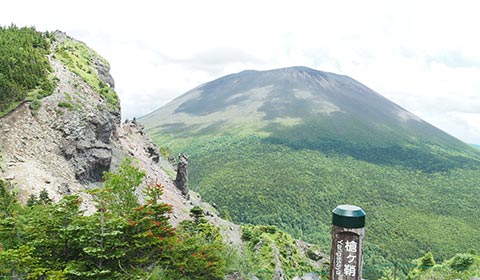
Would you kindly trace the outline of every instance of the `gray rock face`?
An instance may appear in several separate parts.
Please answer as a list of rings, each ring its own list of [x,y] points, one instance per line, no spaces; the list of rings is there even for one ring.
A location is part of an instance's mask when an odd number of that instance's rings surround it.
[[[70,195],[71,193],[71,189],[69,187],[67,182],[62,182],[57,188],[57,192],[62,195]]]
[[[152,144],[151,146],[147,146],[145,149],[146,151],[152,159],[153,162],[158,163],[159,163],[160,157],[160,155],[157,148]]]
[[[93,63],[97,72],[99,79],[104,82],[112,89],[114,89],[115,85],[114,80],[109,71],[110,71],[110,66],[102,61],[98,59],[94,59]]]
[[[61,149],[65,158],[72,162],[74,167],[76,179],[82,182],[95,182],[102,179],[103,172],[109,170],[112,158],[112,137],[116,129],[113,117],[107,112],[99,112],[99,114],[89,114],[79,119],[66,119],[66,122],[59,128],[63,133],[64,139]]]
[[[189,199],[188,178],[187,163],[188,165],[188,155],[184,154],[180,154],[179,156],[179,160],[177,168],[177,173],[176,178],[174,182],[175,186],[179,189],[186,198]]]
[[[149,139],[145,138],[144,142],[143,149],[147,154],[148,157],[155,163],[159,163],[160,161],[160,154],[159,150],[155,144]],[[135,117],[132,121],[126,120],[123,125],[123,127],[132,133],[135,133],[140,135],[141,136],[145,136],[144,131],[144,126],[140,123],[136,122]]]

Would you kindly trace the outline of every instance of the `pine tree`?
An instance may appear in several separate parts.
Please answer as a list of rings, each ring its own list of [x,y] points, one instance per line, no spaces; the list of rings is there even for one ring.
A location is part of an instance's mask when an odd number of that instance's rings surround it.
[[[20,207],[15,197],[15,193],[11,191],[11,185],[3,180],[0,180],[0,249],[8,249],[16,247],[20,241],[18,237],[18,214]]]

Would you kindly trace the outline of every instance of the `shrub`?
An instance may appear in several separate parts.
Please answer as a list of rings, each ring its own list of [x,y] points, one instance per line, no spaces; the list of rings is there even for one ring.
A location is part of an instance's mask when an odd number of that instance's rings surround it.
[[[66,108],[70,110],[74,107],[73,106],[72,104],[68,102],[62,102],[64,101],[58,103],[58,107],[65,108]]]
[[[36,99],[37,100],[35,100],[29,104],[31,105],[29,106],[31,110],[35,112],[36,111],[40,108],[42,103],[40,102],[42,101],[40,101]]]
[[[456,254],[453,258],[449,260],[448,265],[453,269],[458,271],[467,269],[473,264],[474,260],[472,255],[467,253],[468,254]]]

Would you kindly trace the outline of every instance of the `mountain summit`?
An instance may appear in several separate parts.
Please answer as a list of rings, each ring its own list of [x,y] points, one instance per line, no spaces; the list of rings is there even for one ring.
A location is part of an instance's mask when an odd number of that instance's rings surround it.
[[[368,113],[367,107],[378,107],[377,116],[390,116],[392,111],[401,115],[405,118],[403,110],[358,82],[348,77],[326,72],[319,71],[305,67],[291,67],[266,71],[257,71],[249,70],[226,76],[200,86],[188,92],[164,107],[146,116],[143,122],[148,123],[160,114],[167,112],[177,114],[186,114],[194,116],[204,116],[239,108],[246,109],[243,113],[260,114],[263,120],[271,120],[288,117],[294,118],[303,117],[316,113],[330,114],[336,112],[357,112]],[[407,116],[414,119],[414,116]]]

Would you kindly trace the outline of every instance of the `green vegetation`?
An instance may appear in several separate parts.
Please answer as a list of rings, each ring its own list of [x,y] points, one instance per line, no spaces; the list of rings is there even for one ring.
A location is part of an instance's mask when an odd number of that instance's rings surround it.
[[[337,117],[320,121],[313,118],[308,118],[301,124],[292,127],[276,126],[270,126],[267,130],[271,134],[263,140],[270,144],[287,146],[295,150],[310,150],[321,151],[328,154],[333,153],[350,157],[359,160],[379,165],[402,166],[409,169],[418,170],[430,173],[446,171],[461,168],[478,169],[480,165],[480,153],[469,146],[437,130],[426,127],[420,131],[391,124],[389,129],[369,123],[369,119],[362,120],[345,117]]]
[[[144,173],[133,167],[128,159],[121,165],[117,173],[105,173],[105,187],[90,191],[96,202],[98,211],[90,216],[84,216],[80,209],[81,199],[75,195],[64,197],[59,203],[52,203],[46,191],[42,191],[38,198],[32,195],[27,206],[22,206],[16,200],[10,184],[0,180],[0,276],[4,278],[27,279],[177,279],[220,280],[232,268],[226,265],[232,261],[217,229],[202,217],[202,211],[192,211],[193,221],[185,221],[176,229],[170,225],[168,215],[172,210],[171,206],[160,201],[162,186],[158,184],[148,186],[144,191],[146,202],[139,206],[136,196],[130,191],[142,180]]]
[[[288,234],[280,230],[274,226],[262,226],[246,225],[242,227],[242,240],[246,242],[247,261],[251,265],[250,270],[260,279],[272,279],[275,274],[276,262],[276,258],[281,264],[281,268],[287,279],[291,279],[297,276],[301,276],[307,273],[315,272],[319,275],[328,275],[328,266],[317,267],[313,265],[313,261],[306,256],[296,247],[294,239]]]
[[[33,28],[19,28],[14,25],[7,27],[0,27],[0,117],[1,117],[13,110],[23,101],[32,101],[30,108],[34,111],[40,107],[40,99],[51,94],[55,86],[53,76],[49,74],[52,70],[50,65],[46,56],[50,53],[50,45],[48,36],[37,31]]]
[[[382,269],[397,262],[406,262],[425,252],[432,251],[443,261],[454,252],[480,248],[480,222],[477,218],[480,214],[478,203],[478,194],[480,190],[480,170],[473,168],[456,168],[451,161],[447,171],[438,172],[424,171],[401,165],[372,163],[333,151],[328,152],[303,148],[298,149],[271,142],[268,137],[252,135],[244,137],[233,136],[197,137],[194,142],[187,139],[174,141],[178,146],[172,147],[175,153],[184,152],[190,155],[189,171],[191,187],[200,192],[205,200],[215,202],[221,212],[227,211],[236,223],[268,224],[277,226],[299,239],[318,244],[323,248],[330,248],[331,212],[338,204],[349,203],[361,206],[367,212],[367,229],[365,255],[365,275],[369,278],[377,278],[381,276]],[[402,268],[402,273],[406,274],[410,268]],[[163,143],[168,143],[173,139],[166,139]],[[389,155],[395,157],[395,153]]]
[[[1,144],[0,146],[0,171],[3,171],[4,170],[6,166],[5,165],[5,160],[3,154],[3,148]]]
[[[476,255],[473,253],[464,253],[458,254],[440,264],[435,264],[432,253],[428,253],[421,258],[414,261],[413,263],[415,266],[409,273],[406,278],[408,280],[425,280],[430,279],[443,280],[466,279],[474,279],[480,277],[480,256]],[[393,279],[390,272],[385,274],[382,280],[388,280]]]
[[[69,110],[72,110],[74,106],[69,102],[62,101],[58,103],[58,107],[65,108]]]
[[[158,146],[172,149],[173,155],[182,152],[190,155],[189,170],[191,188],[199,192],[204,199],[218,205],[220,213],[228,213],[234,222],[259,225],[264,224],[274,225],[300,239],[317,244],[322,248],[330,248],[331,212],[338,204],[356,204],[367,212],[364,275],[371,280],[380,278],[385,267],[393,267],[395,263],[404,263],[428,252],[434,252],[440,263],[456,252],[464,252],[472,248],[480,248],[480,209],[478,205],[480,189],[480,150],[464,143],[420,119],[367,87],[348,77],[301,67],[292,67],[266,71],[246,71],[225,76],[197,87],[156,111],[140,119]],[[411,267],[401,266],[397,275],[409,273]]]
[[[99,61],[104,65],[109,66],[108,62],[94,51],[86,46],[84,43],[67,38],[56,46],[55,51],[55,57],[67,66],[69,70],[81,77],[92,89],[103,97],[108,103],[110,110],[117,111],[120,109],[120,102],[116,93],[104,82],[100,79],[95,68],[94,61]]]

